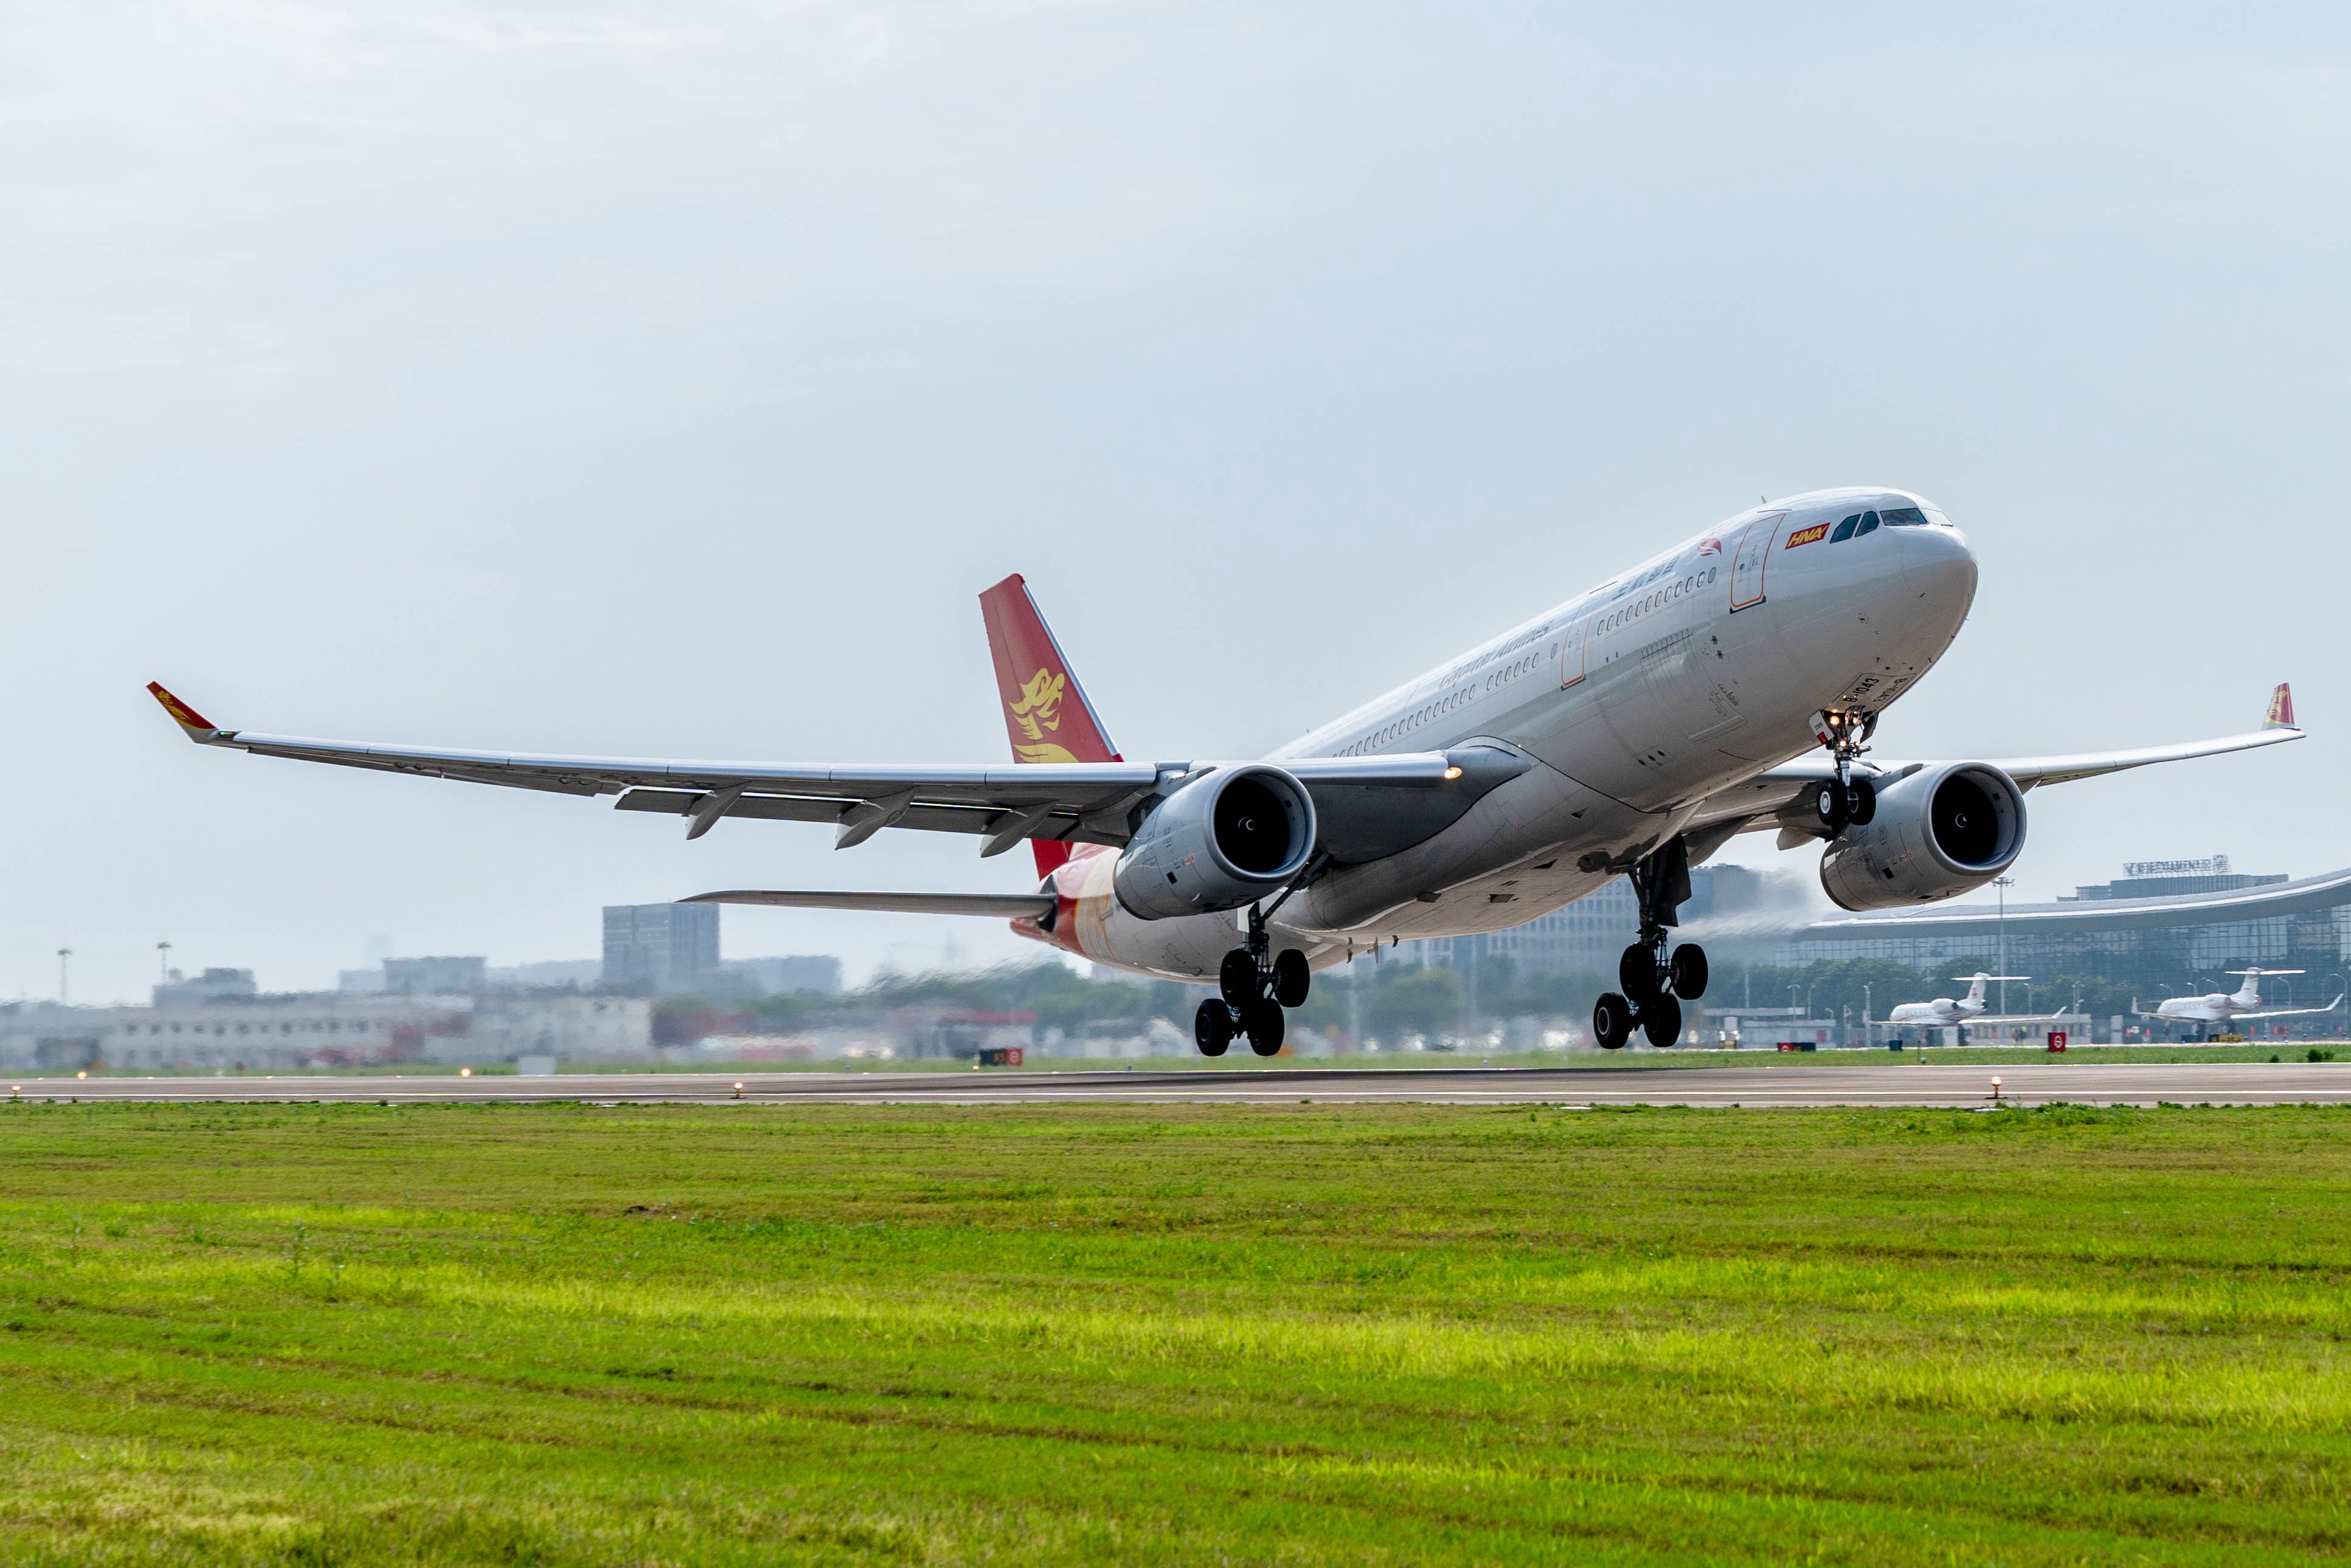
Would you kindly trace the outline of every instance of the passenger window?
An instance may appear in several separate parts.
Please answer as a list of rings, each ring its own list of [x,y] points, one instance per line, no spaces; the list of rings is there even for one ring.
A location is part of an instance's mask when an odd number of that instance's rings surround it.
[[[1856,525],[1860,520],[1860,514],[1846,517],[1838,524],[1830,539],[1831,543],[1842,542],[1853,537]]]
[[[1878,512],[1872,511],[1865,513],[1856,535],[1864,535],[1877,528],[1881,523]]]

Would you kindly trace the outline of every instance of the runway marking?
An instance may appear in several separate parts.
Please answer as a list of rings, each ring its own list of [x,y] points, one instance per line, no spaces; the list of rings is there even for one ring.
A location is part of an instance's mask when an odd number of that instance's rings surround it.
[[[960,1073],[753,1073],[736,1075],[638,1073],[553,1076],[183,1078],[23,1080],[17,1098],[28,1102],[509,1103],[574,1102],[602,1107],[653,1103],[1015,1105],[1092,1103],[1291,1104],[1420,1103],[1469,1106],[1529,1105],[1585,1110],[1638,1105],[1664,1108],[1980,1108],[1992,1105],[1991,1068],[1887,1063],[1875,1066],[1531,1069],[1456,1068],[1074,1071],[983,1079]],[[2056,1101],[2101,1105],[2351,1103],[2351,1063],[2002,1064],[2002,1103],[2022,1108]]]

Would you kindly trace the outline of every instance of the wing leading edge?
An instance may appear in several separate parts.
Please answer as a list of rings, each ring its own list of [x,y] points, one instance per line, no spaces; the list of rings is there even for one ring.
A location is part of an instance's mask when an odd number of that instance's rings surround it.
[[[726,817],[831,822],[839,848],[852,847],[887,827],[980,835],[982,855],[998,854],[1029,838],[1123,846],[1132,835],[1136,807],[1221,763],[1203,762],[797,767],[764,763],[657,760],[446,749],[270,735],[217,727],[157,683],[148,689],[189,737],[199,744],[295,760],[580,796],[619,795],[616,810],[686,816],[689,838],[698,837]],[[1283,761],[1330,813],[1338,820],[1397,818],[1425,837],[1414,813],[1364,810],[1364,796],[1394,800],[1437,793],[1452,797],[1458,810],[1530,764],[1489,746],[1456,748],[1455,752]]]

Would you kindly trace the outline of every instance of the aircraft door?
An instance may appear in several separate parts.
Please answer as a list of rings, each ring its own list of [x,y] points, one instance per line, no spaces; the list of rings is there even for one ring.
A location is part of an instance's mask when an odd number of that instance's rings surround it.
[[[1573,619],[1563,632],[1560,658],[1560,685],[1562,689],[1581,682],[1585,676],[1584,658],[1587,629],[1593,617],[1588,612]]]
[[[1763,602],[1765,595],[1765,570],[1772,541],[1788,514],[1781,513],[1757,517],[1749,524],[1742,534],[1735,554],[1730,590],[1729,609],[1734,612]]]

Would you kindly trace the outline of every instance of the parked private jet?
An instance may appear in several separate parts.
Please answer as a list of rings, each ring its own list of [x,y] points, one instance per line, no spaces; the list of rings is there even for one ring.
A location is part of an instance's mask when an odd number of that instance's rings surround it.
[[[2153,1013],[2139,1010],[2134,998],[2133,1010],[2136,1016],[2211,1025],[2333,1012],[2345,999],[2341,994],[2325,1007],[2262,1009],[2259,986],[2262,977],[2300,975],[2304,970],[2251,968],[2226,973],[2243,977],[2244,984],[2236,993],[2216,992],[2198,996],[2166,998]]]
[[[1892,1009],[1886,1021],[1895,1027],[1946,1028],[1992,1020],[1984,1019],[1986,983],[1996,980],[2024,980],[2030,976],[1994,976],[1980,971],[1973,976],[1968,991],[1963,998],[1938,998],[1929,1001],[1901,1004]]]
[[[1745,510],[1258,759],[1124,761],[1017,574],[980,595],[1016,765],[859,766],[661,761],[445,750],[270,736],[215,726],[158,685],[150,688],[193,740],[262,755],[588,796],[616,794],[619,810],[684,816],[692,839],[735,817],[831,822],[843,849],[888,829],[968,833],[989,856],[1030,841],[1040,880],[1002,895],[743,890],[698,894],[702,901],[1008,916],[1020,934],[1134,973],[1218,984],[1194,1020],[1199,1050],[1218,1056],[1238,1035],[1270,1056],[1314,970],[1403,938],[1487,932],[1522,924],[1625,875],[1638,893],[1638,934],[1592,1019],[1597,1042],[1614,1050],[1638,1030],[1659,1047],[1678,1040],[1682,1002],[1704,994],[1708,968],[1700,947],[1667,945],[1695,866],[1742,831],[1775,831],[1782,849],[1824,843],[1819,876],[1830,897],[1848,910],[1917,905],[1980,888],[2014,863],[2025,841],[2027,790],[2122,769],[2299,739],[2283,685],[2263,730],[2187,745],[2002,760],[1864,761],[1881,716],[1943,655],[1969,614],[1979,576],[1970,544],[1943,513],[1917,493],[1864,487],[1812,492]]]

